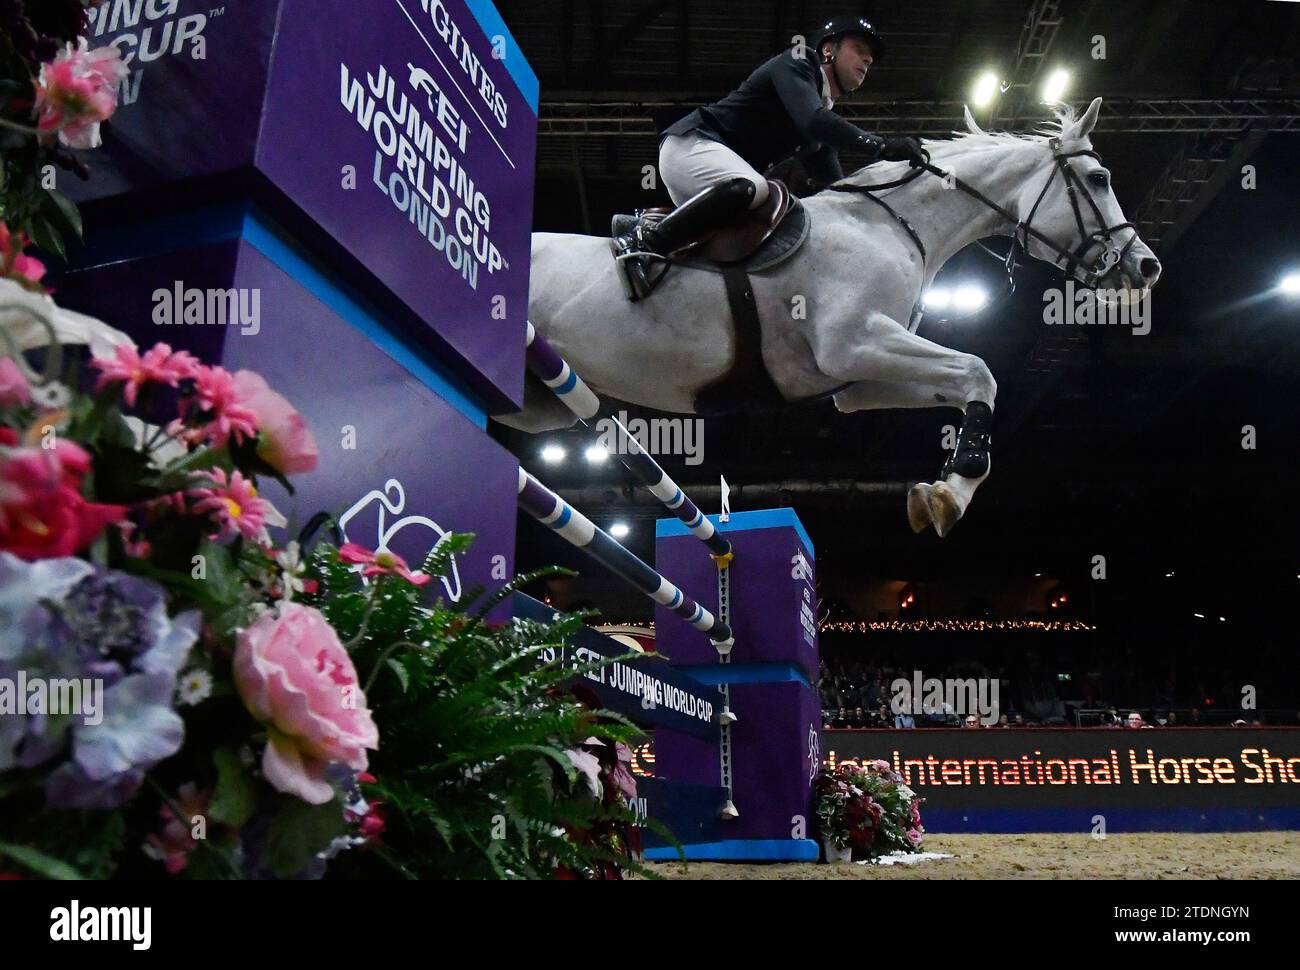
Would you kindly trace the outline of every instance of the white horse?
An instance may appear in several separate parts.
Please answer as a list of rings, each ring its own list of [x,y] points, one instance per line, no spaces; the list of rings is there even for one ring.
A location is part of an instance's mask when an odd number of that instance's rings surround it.
[[[914,486],[908,498],[908,514],[917,532],[931,524],[944,536],[965,512],[976,488],[988,473],[987,434],[997,384],[983,360],[939,345],[908,330],[913,309],[943,264],[964,247],[987,236],[1014,234],[1029,255],[1064,267],[1087,285],[1118,292],[1125,301],[1142,298],[1159,277],[1160,263],[1126,220],[1089,138],[1100,110],[1100,97],[1079,118],[1067,107],[1035,134],[985,133],[966,111],[967,131],[947,140],[924,142],[933,164],[986,198],[953,188],[956,181],[926,173],[879,196],[912,225],[916,238],[887,210],[852,187],[891,182],[908,173],[908,163],[881,163],[857,171],[831,189],[804,200],[811,222],[810,236],[797,254],[772,268],[750,274],[761,321],[763,359],[782,396],[792,402],[830,393],[840,411],[957,406],[967,416],[983,414],[982,459],[947,472],[941,481]],[[730,371],[737,341],[720,275],[677,265],[648,299],[629,302],[606,237],[534,233],[529,319],[597,394],[668,412],[694,413],[699,391]],[[523,411],[496,419],[530,433],[569,427],[575,416],[530,375]]]

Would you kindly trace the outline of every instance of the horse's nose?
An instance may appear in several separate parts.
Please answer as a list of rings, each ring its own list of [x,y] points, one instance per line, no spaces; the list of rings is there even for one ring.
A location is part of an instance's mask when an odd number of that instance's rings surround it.
[[[1140,260],[1139,265],[1139,271],[1145,283],[1149,284],[1154,283],[1161,273],[1161,265],[1158,259],[1151,257],[1145,257]]]

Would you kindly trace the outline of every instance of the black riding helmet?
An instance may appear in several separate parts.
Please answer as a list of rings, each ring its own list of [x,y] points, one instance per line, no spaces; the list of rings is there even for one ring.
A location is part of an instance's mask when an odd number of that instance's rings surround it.
[[[820,59],[822,45],[828,40],[837,40],[848,35],[857,35],[863,37],[871,47],[873,62],[882,61],[885,53],[885,43],[872,24],[864,18],[843,16],[832,18],[813,33],[813,45]]]

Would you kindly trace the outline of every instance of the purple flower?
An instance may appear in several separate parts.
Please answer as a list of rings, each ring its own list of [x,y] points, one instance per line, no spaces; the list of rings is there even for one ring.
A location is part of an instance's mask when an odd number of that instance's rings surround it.
[[[47,781],[46,791],[49,804],[55,808],[113,808],[134,795],[146,771],[180,749],[184,736],[184,723],[171,706],[175,683],[172,677],[160,673],[129,675],[104,693],[104,719],[97,725],[78,724],[74,729],[73,759],[56,770]]]
[[[102,682],[102,707],[95,712],[0,716],[0,773],[17,765],[35,768],[66,751],[71,741],[71,757],[46,779],[47,802],[54,808],[114,808],[133,796],[149,769],[181,748],[184,724],[172,707],[177,675],[198,637],[200,617],[196,611],[169,618],[164,589],[155,583],[118,572],[102,571],[78,559],[66,558],[27,563],[9,554],[0,554],[0,677],[14,677],[21,669],[29,678],[72,678]]]
[[[82,579],[56,608],[56,626],[74,647],[83,664],[84,676],[100,677],[111,685],[130,672],[164,673],[175,678],[196,637],[182,617],[174,623],[167,615],[165,593],[157,584],[119,572],[101,572]]]

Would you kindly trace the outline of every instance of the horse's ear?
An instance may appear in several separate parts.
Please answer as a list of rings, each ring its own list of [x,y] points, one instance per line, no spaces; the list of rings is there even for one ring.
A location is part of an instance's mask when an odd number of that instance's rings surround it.
[[[983,134],[983,132],[975,120],[968,106],[964,106],[964,119],[967,130],[973,134]]]
[[[1075,125],[1075,137],[1080,138],[1086,137],[1092,132],[1098,119],[1102,98],[1098,97],[1093,100],[1084,114]]]

